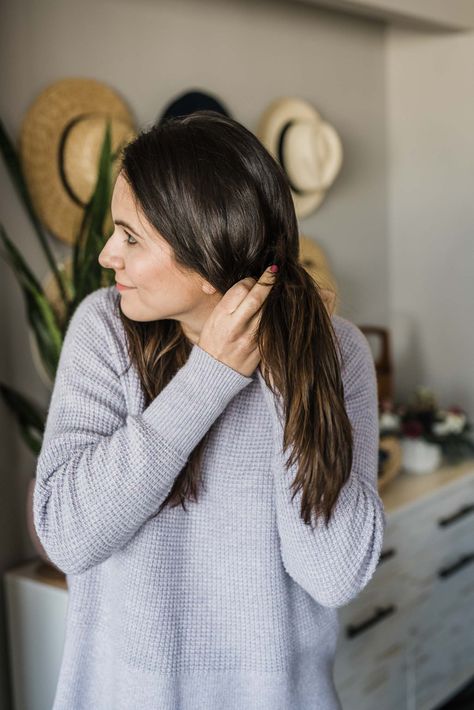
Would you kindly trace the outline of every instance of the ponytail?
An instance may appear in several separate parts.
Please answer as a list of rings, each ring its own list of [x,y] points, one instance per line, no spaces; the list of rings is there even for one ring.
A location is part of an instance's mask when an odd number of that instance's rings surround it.
[[[340,490],[351,472],[353,443],[351,424],[344,406],[344,395],[340,364],[342,356],[330,316],[314,279],[299,262],[289,259],[281,265],[277,281],[264,304],[257,337],[262,358],[260,368],[267,385],[281,400],[285,416],[283,450],[292,449],[285,465],[298,464],[298,471],[292,483],[293,496],[302,489],[301,516],[306,523],[310,522],[312,511],[317,516],[324,515],[328,524]]]

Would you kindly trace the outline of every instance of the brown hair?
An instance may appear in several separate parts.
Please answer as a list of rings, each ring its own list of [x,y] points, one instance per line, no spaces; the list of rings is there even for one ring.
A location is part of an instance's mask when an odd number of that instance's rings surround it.
[[[332,323],[316,282],[300,263],[297,219],[287,178],[283,170],[253,133],[236,121],[213,111],[199,111],[189,115],[173,118],[144,130],[123,149],[121,159],[122,174],[146,218],[170,244],[177,264],[201,275],[223,295],[233,284],[247,276],[258,279],[269,264],[279,265],[277,280],[261,309],[261,318],[256,336],[261,356],[260,368],[265,381],[275,395],[281,397],[285,414],[283,448],[291,450],[286,466],[297,462],[299,468],[292,484],[294,494],[302,488],[301,517],[308,525],[312,513],[325,516],[327,525],[341,488],[349,476],[352,464],[352,427],[345,409],[341,367],[342,356]],[[185,336],[178,321],[169,319],[147,322],[132,321],[119,308],[126,335],[130,360],[137,368],[148,405],[154,399],[188,358],[192,345]],[[185,505],[185,499],[197,500],[201,461],[207,433],[195,448],[158,512],[166,505]]]

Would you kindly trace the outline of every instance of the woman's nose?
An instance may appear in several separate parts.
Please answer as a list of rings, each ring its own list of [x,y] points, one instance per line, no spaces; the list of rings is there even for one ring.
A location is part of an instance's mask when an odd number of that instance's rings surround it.
[[[115,252],[107,246],[105,246],[99,255],[98,260],[101,266],[104,268],[118,269],[123,267],[123,258],[119,254]]]

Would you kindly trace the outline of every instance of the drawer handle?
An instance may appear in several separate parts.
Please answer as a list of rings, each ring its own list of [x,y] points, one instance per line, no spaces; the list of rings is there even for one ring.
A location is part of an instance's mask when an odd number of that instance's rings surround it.
[[[443,568],[438,571],[438,575],[440,578],[444,578],[448,577],[457,572],[461,569],[474,561],[474,553],[469,553],[469,554],[462,556],[458,561],[447,567]]]
[[[397,607],[394,604],[387,607],[376,607],[376,610],[371,617],[360,624],[356,625],[350,624],[346,626],[346,635],[348,638],[352,638],[361,633],[370,627],[378,623],[388,616],[394,613]]]
[[[390,548],[386,550],[384,550],[381,552],[379,560],[379,564],[394,556],[396,552],[395,548]]]
[[[474,512],[474,503],[472,504],[466,505],[461,508],[455,513],[447,517],[438,520],[438,525],[441,527],[446,527],[452,524],[461,518],[473,512]]]

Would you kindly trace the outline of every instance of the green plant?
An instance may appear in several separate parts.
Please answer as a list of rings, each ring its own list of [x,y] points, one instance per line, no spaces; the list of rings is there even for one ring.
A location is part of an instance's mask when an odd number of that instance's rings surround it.
[[[36,341],[41,360],[50,378],[54,380],[66,329],[75,309],[85,296],[101,287],[113,284],[113,272],[102,269],[98,261],[98,255],[109,235],[104,235],[106,222],[109,213],[112,188],[112,166],[120,148],[112,154],[110,121],[107,122],[98,165],[96,184],[90,199],[85,208],[79,231],[73,246],[72,276],[59,269],[48,243],[43,227],[36,213],[26,183],[17,151],[0,119],[0,149],[13,184],[26,210],[55,279],[64,307],[61,316],[54,310],[40,283],[17,248],[7,235],[4,226],[0,222],[1,256],[11,265],[23,293],[27,319]],[[26,395],[19,392],[5,383],[0,383],[0,392],[6,405],[16,418],[23,440],[36,456],[41,448],[47,412]]]

